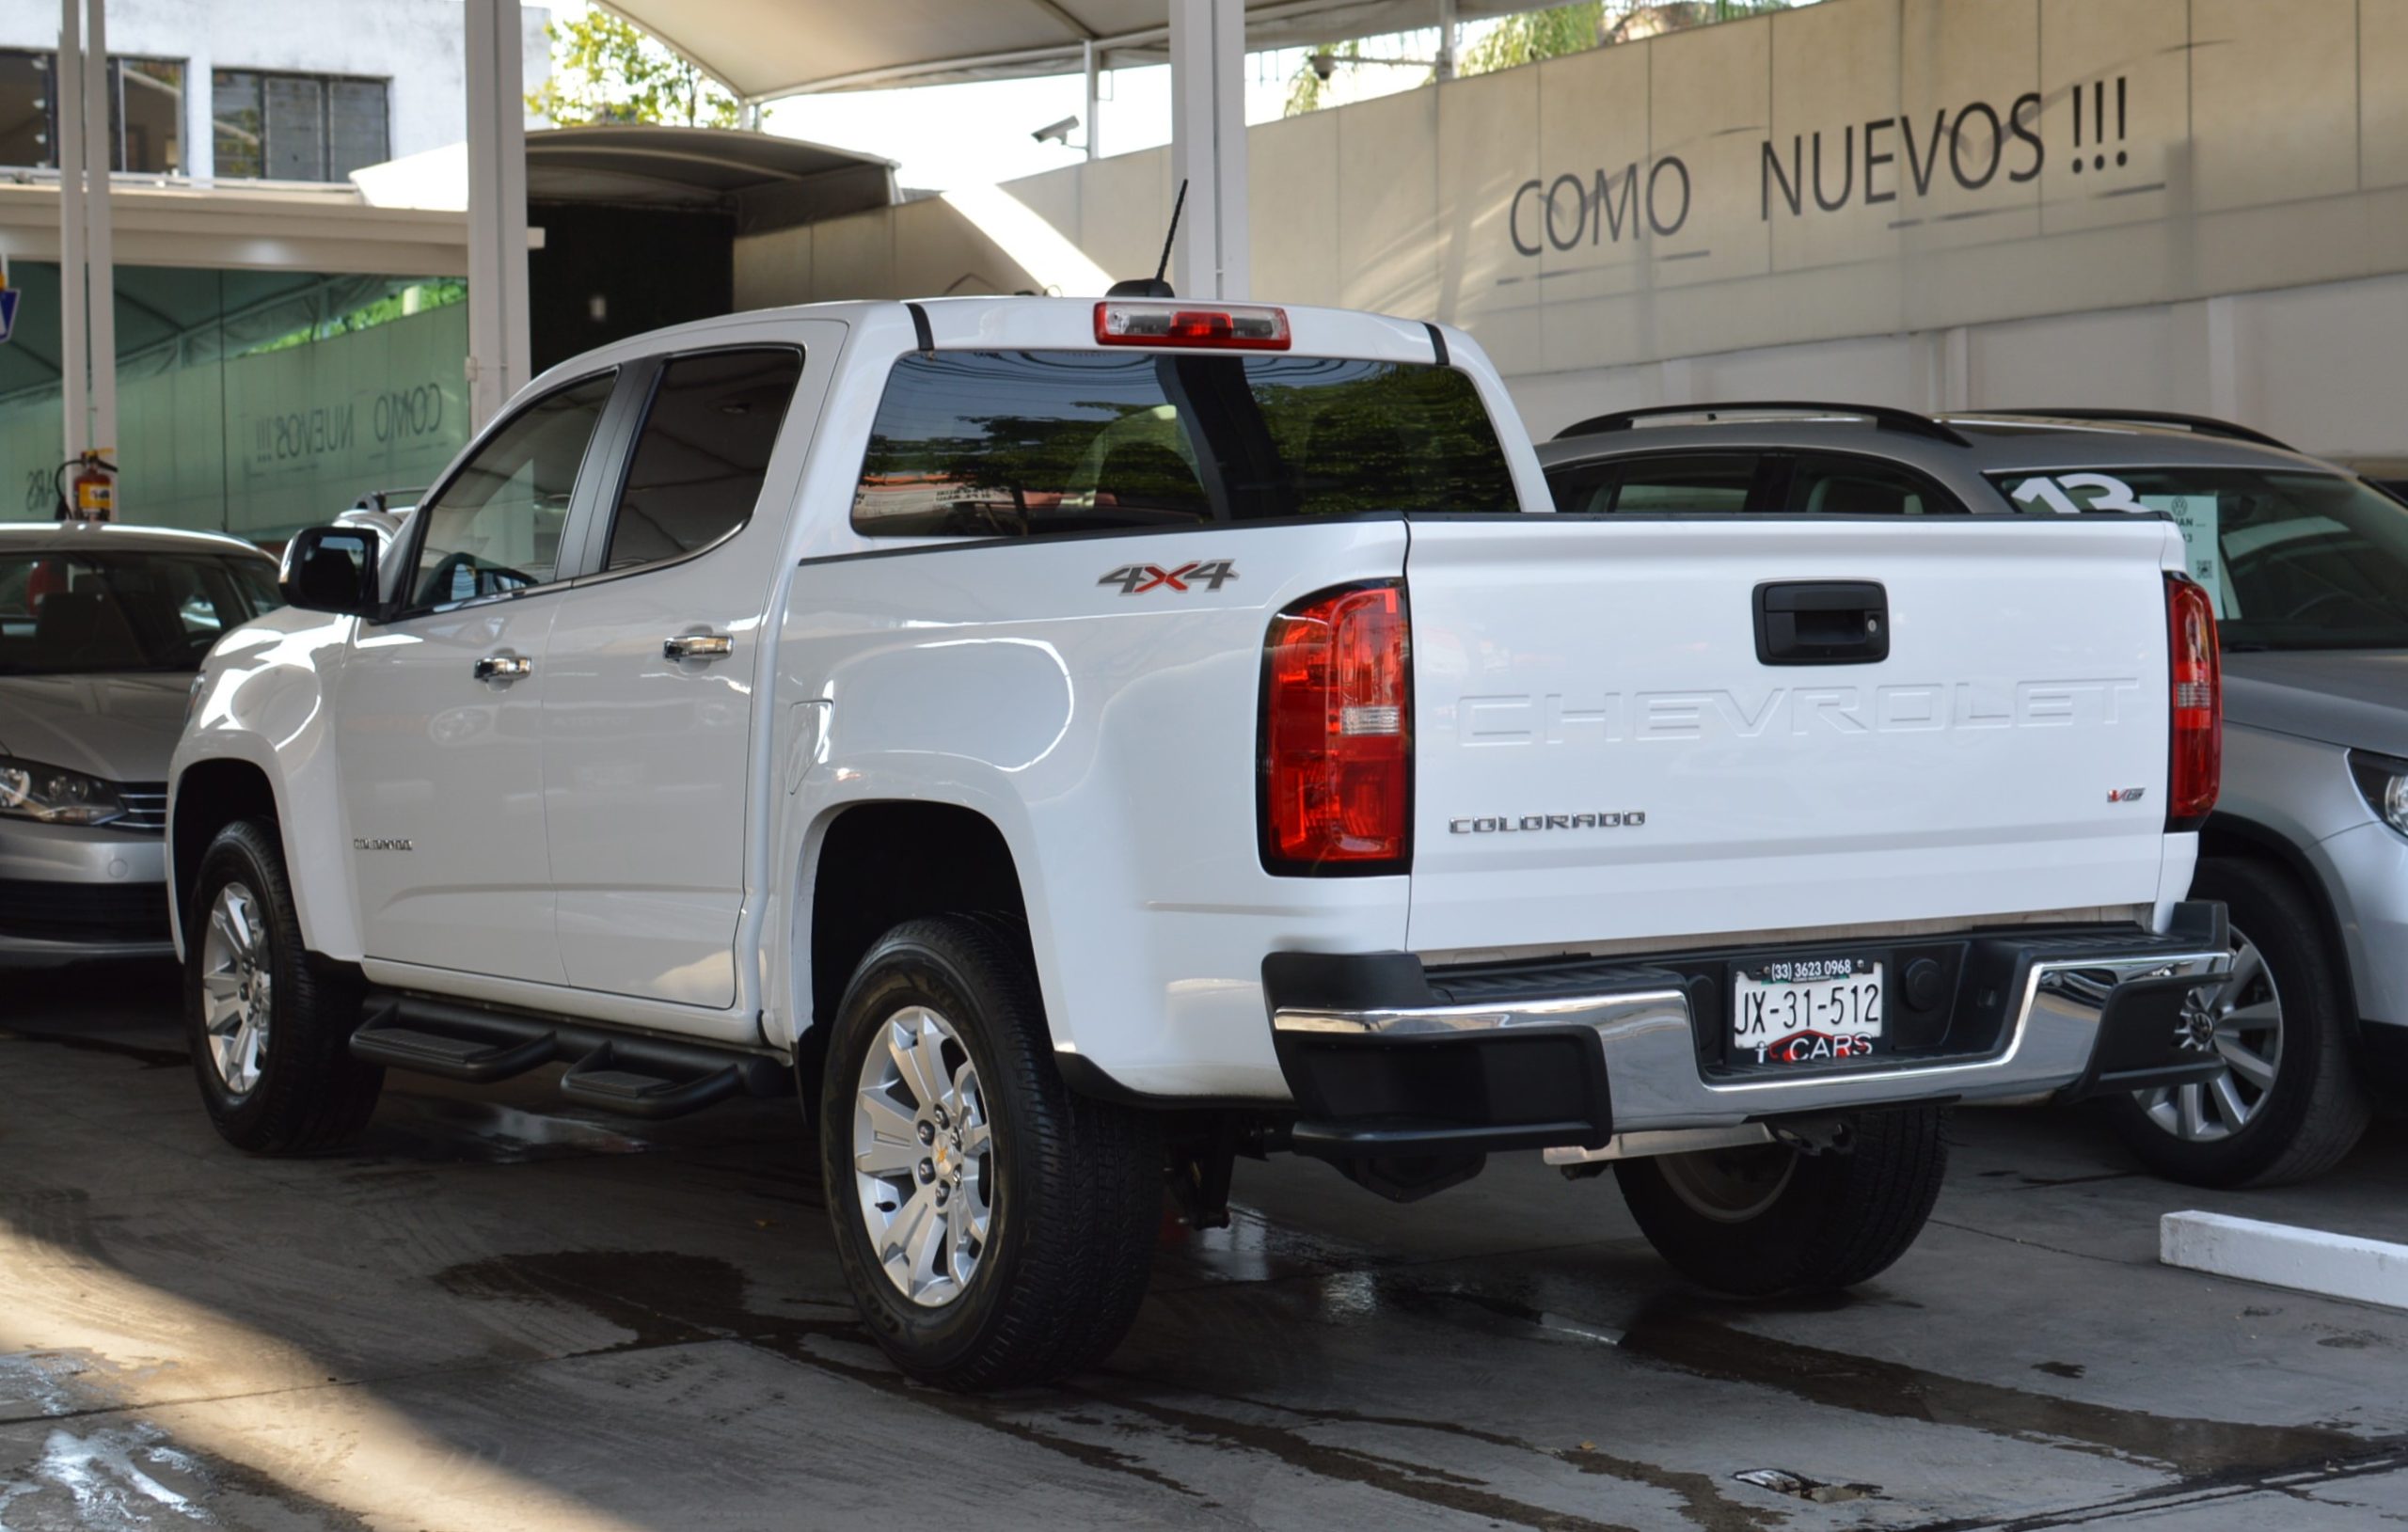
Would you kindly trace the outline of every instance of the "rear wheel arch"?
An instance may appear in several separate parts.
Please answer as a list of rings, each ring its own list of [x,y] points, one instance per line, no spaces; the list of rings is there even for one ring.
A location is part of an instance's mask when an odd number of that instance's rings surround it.
[[[800,884],[808,898],[797,923],[795,999],[800,1011],[796,1052],[806,1103],[816,1101],[817,1074],[826,1038],[860,961],[893,927],[911,920],[948,914],[985,913],[1025,924],[1028,906],[1020,869],[1001,829],[982,813],[953,804],[880,799],[838,808],[818,832]]]

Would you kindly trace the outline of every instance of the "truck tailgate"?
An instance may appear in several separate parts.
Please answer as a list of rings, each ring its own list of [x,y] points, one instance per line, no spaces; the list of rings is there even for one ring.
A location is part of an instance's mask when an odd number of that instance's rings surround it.
[[[2176,533],[2157,519],[1617,520],[1539,515],[1415,521],[1408,559],[1417,748],[1409,940],[1418,952],[1523,949],[2144,905],[2159,896],[2169,748],[2167,624],[2162,574]],[[1870,582],[1886,607],[1886,658],[1770,664],[1760,656],[1758,588],[1828,585]]]

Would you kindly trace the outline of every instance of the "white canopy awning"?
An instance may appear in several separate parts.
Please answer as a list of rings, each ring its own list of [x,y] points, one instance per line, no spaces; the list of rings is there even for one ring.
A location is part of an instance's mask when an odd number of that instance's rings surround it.
[[[1069,72],[1080,70],[1085,45],[1099,46],[1112,64],[1158,63],[1167,59],[1167,0],[843,0],[835,4],[798,5],[792,0],[609,0],[608,8],[656,35],[744,98],[757,100],[800,93]],[[1439,24],[1443,0],[1247,0],[1246,46],[1256,50],[1323,43]],[[1528,8],[1529,0],[1462,0],[1453,12],[1464,20]]]

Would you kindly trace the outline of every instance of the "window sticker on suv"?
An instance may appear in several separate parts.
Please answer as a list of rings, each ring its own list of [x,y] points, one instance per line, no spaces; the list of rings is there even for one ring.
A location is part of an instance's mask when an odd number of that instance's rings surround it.
[[[2189,466],[2124,466],[2108,473],[2003,474],[1991,477],[2001,496],[2026,513],[2120,511],[2168,515],[2183,532],[2186,569],[2212,596],[2226,653],[2253,650],[2319,651],[2408,648],[2408,507],[2347,475],[2326,470]]]
[[[2125,481],[2104,473],[2082,472],[2028,477],[2008,490],[2009,498],[2029,509],[2052,511],[2061,514],[2078,514],[2085,511],[2112,511],[2143,514],[2156,508],[2142,502]]]

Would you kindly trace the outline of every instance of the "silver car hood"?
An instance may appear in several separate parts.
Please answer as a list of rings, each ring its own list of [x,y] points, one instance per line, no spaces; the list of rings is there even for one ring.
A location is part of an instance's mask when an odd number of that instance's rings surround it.
[[[0,753],[119,782],[157,782],[166,781],[170,758],[181,734],[192,676],[186,671],[0,677]]]
[[[2309,653],[2227,653],[2224,657],[2226,713],[2232,722],[2351,748],[2365,749],[2408,759],[2408,651],[2332,651]]]

